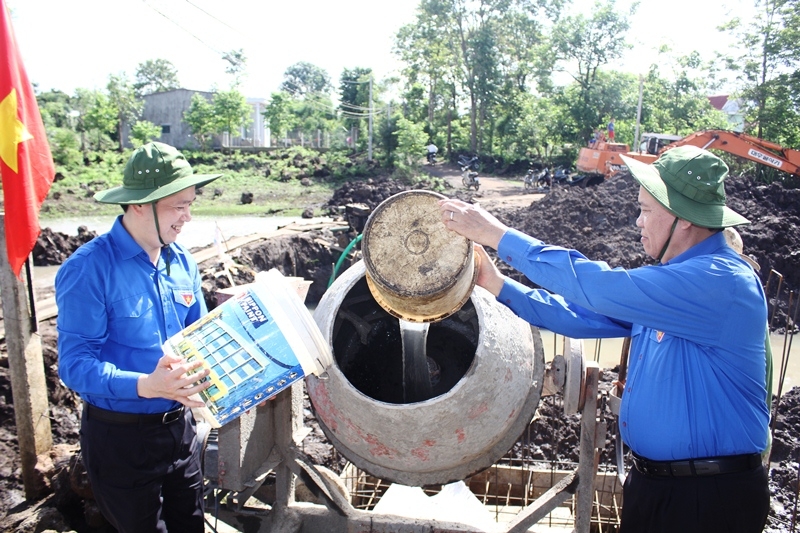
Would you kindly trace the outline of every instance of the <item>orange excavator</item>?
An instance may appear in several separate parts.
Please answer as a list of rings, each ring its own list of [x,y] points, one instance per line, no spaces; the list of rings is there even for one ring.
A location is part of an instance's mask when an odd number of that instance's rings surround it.
[[[621,171],[628,170],[620,156],[622,155],[647,163],[651,163],[667,150],[684,145],[692,145],[707,149],[717,149],[782,171],[800,176],[800,150],[787,149],[779,145],[747,134],[723,130],[705,130],[694,133],[682,138],[667,135],[645,134],[639,151],[630,151],[627,144],[599,142],[595,146],[581,148],[576,168],[584,175],[575,179],[577,185],[590,186],[609,178]]]

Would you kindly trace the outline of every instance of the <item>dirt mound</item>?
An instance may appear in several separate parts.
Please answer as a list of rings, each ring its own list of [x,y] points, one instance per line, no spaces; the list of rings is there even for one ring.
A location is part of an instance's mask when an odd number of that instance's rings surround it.
[[[96,237],[97,233],[93,231],[89,231],[84,225],[77,228],[77,236],[72,236],[62,233],[53,231],[47,227],[42,229],[32,252],[34,265],[39,266],[60,265],[80,246]]]

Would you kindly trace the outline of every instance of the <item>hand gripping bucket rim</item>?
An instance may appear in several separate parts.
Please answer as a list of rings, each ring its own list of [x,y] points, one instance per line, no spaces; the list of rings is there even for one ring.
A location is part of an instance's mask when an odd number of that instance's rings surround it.
[[[437,201],[446,197],[430,191],[410,190],[394,195],[380,203],[367,220],[363,234],[362,246],[368,287],[374,298],[388,313],[400,319],[412,322],[433,322],[443,320],[459,310],[470,297],[477,278],[478,267],[471,241],[446,228],[443,224]]]

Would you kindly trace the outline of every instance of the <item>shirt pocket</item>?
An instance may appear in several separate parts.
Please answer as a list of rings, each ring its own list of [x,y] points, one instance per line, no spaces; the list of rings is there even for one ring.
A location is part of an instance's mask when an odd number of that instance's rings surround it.
[[[648,335],[646,352],[648,372],[651,374],[653,382],[664,382],[672,380],[677,375],[681,375],[681,365],[683,357],[682,341],[674,336],[664,332],[652,329]]]
[[[173,304],[178,321],[181,328],[185,326],[185,321],[190,309],[197,303],[197,298],[192,287],[183,287],[177,286],[171,288]]]
[[[113,308],[109,321],[108,331],[110,340],[119,344],[140,349],[148,348],[154,345],[160,345],[159,322],[154,303],[148,294],[142,293],[118,301],[113,304]]]

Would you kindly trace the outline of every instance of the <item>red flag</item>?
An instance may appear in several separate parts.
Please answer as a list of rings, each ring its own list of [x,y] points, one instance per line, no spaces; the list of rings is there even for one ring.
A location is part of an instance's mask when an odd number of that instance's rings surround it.
[[[0,171],[4,200],[6,243],[9,263],[14,273],[19,277],[22,266],[32,250],[40,231],[38,216],[40,208],[54,179],[55,170],[44,127],[33,90],[25,72],[11,25],[11,21],[4,0],[0,0]]]

